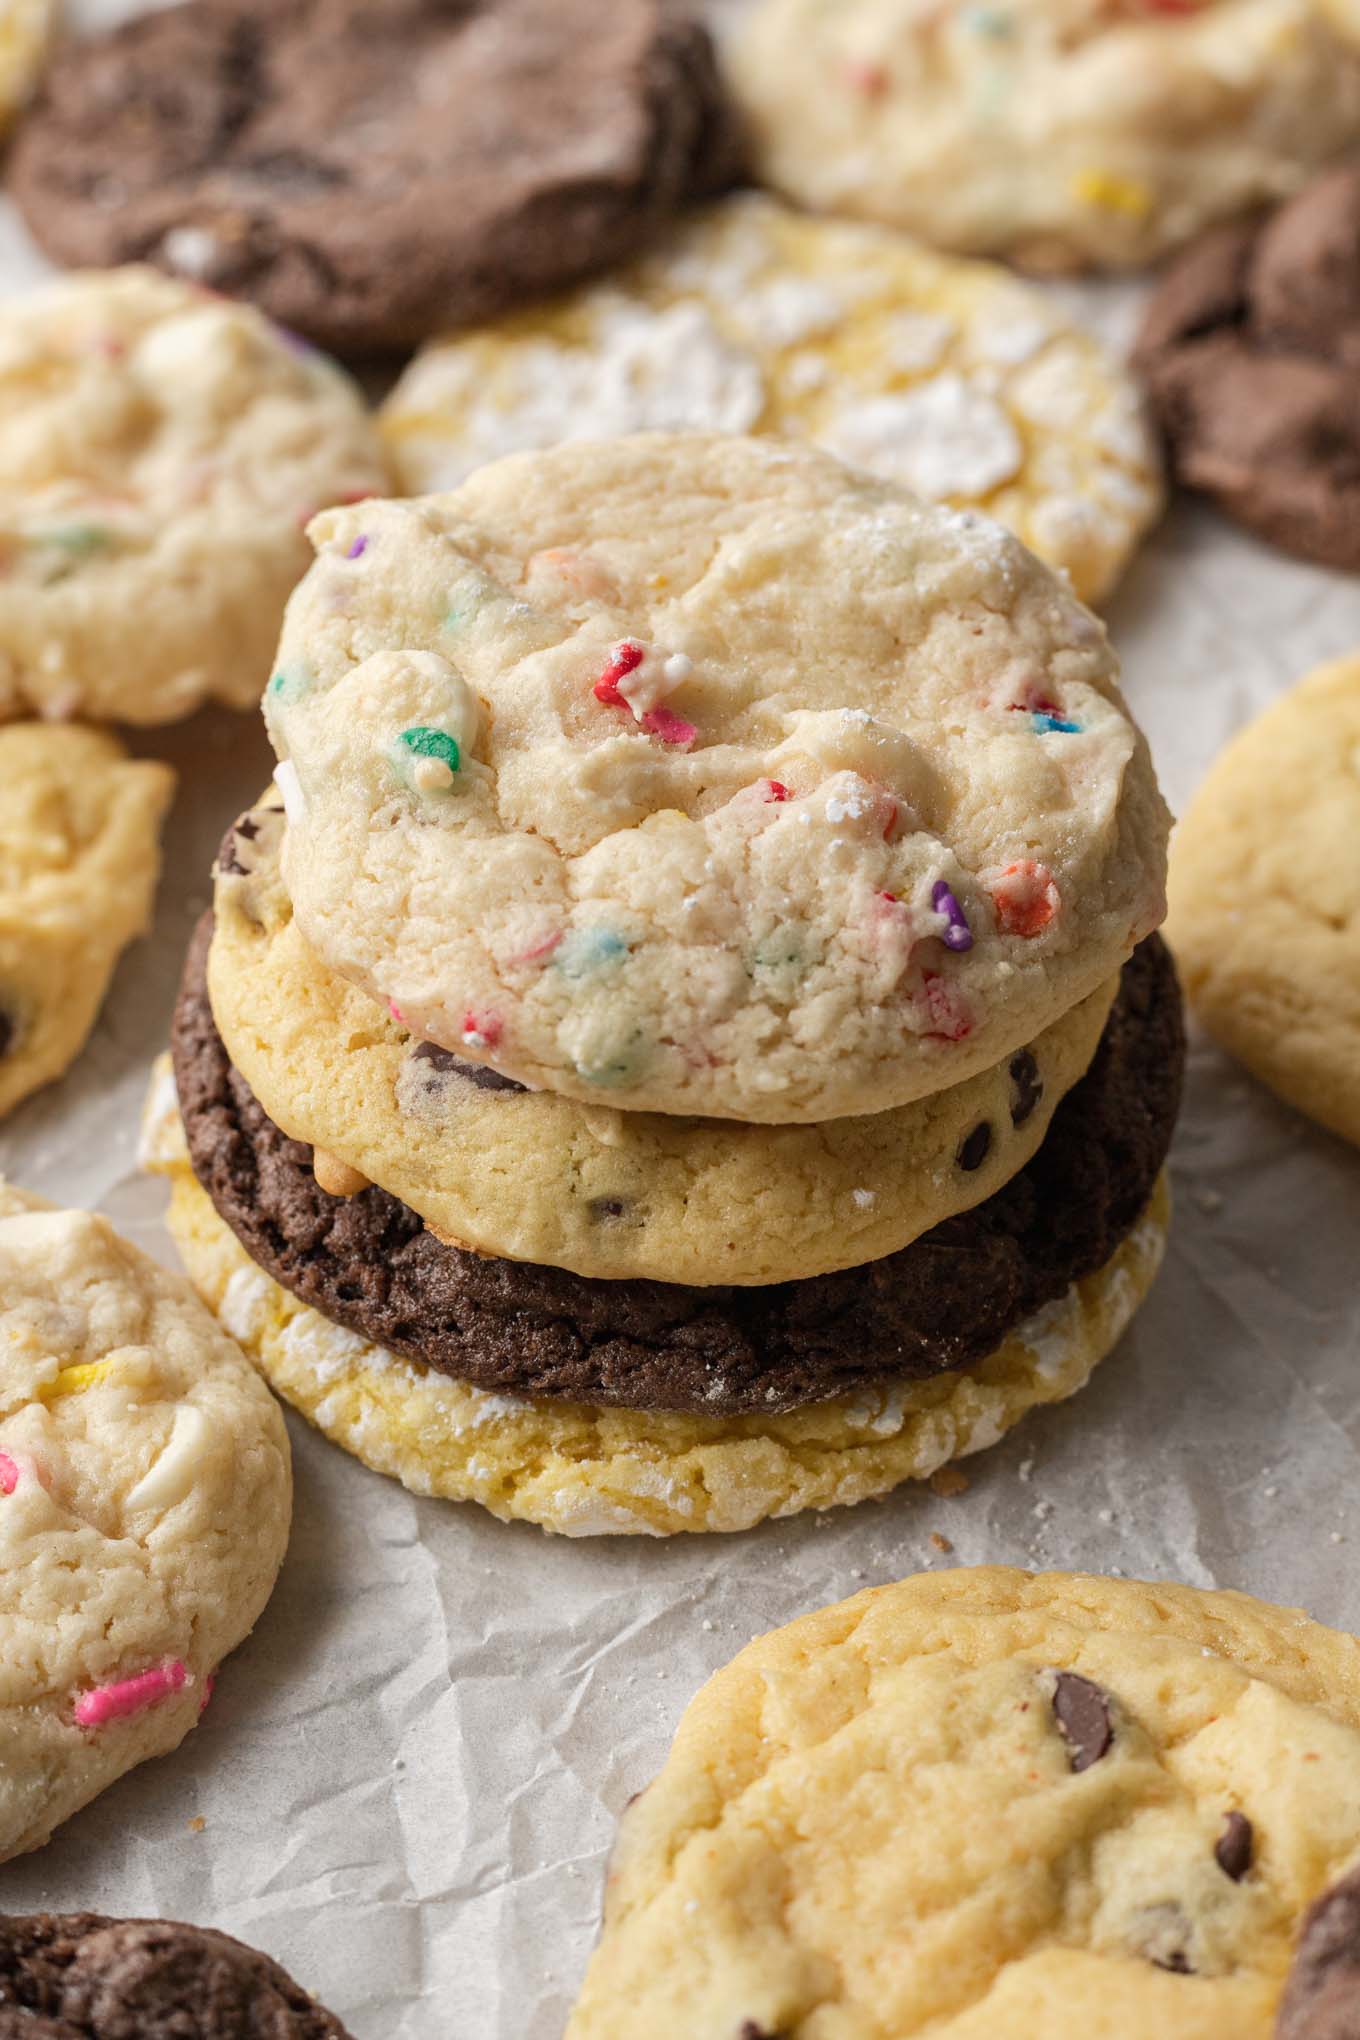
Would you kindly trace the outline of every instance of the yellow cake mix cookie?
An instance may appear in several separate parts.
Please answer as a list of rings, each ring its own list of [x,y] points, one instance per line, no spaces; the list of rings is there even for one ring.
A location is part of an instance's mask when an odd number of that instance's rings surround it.
[[[278,870],[283,813],[269,794],[230,831],[219,858],[209,979],[214,1018],[232,1062],[276,1125],[341,1166],[323,1188],[376,1182],[421,1215],[441,1236],[490,1254],[563,1267],[601,1279],[645,1277],[665,1282],[763,1284],[802,1279],[891,1255],[956,1211],[971,1209],[1008,1182],[1040,1146],[1057,1105],[1090,1065],[1116,989],[1106,984],[1001,1066],[908,1107],[814,1127],[745,1125],[583,1106],[550,1092],[529,1092],[493,1071],[413,1038],[389,1013],[320,962],[298,932]]]
[[[862,1501],[995,1443],[1032,1408],[1072,1396],[1117,1341],[1153,1282],[1164,1248],[1170,1200],[1160,1184],[1143,1219],[1106,1265],[1013,1333],[984,1361],[962,1373],[884,1385],[777,1417],[722,1419],[601,1408],[489,1394],[408,1361],[330,1322],[255,1266],[192,1175],[166,1067],[149,1098],[144,1143],[145,1164],[173,1179],[169,1226],[195,1287],[279,1393],[336,1443],[419,1494],[477,1502],[494,1514],[572,1536],[743,1530],[763,1520]]]
[[[1315,169],[1360,140],[1360,7],[1352,0],[942,0],[759,0],[729,53],[731,79],[748,116],[761,180],[815,209],[887,222],[964,253],[1003,254],[1035,268],[1143,266],[1210,223],[1298,189]]]
[[[0,1861],[42,1844],[54,1828],[136,1764],[177,1747],[206,1707],[217,1666],[249,1632],[269,1597],[283,1558],[291,1509],[290,1458],[281,1412],[245,1359],[182,1280],[161,1270],[94,1213],[56,1210],[0,1180],[0,1631]]]
[[[83,1046],[94,1024],[116,962],[125,946],[148,929],[160,867],[159,828],[174,789],[174,773],[162,763],[129,760],[111,736],[83,728],[18,723],[0,727],[0,1115],[67,1068]]]
[[[1162,504],[1159,457],[1132,380],[1096,341],[1064,318],[1050,301],[998,268],[947,258],[890,231],[803,217],[758,194],[740,194],[674,230],[661,250],[567,298],[428,345],[405,372],[380,417],[401,485],[411,495],[454,488],[481,463],[521,449],[651,428],[775,432],[805,437],[932,500],[981,509],[1010,526],[1042,559],[1067,572],[1082,599],[1094,602],[1111,588]]]
[[[1360,1860],[1360,1641],[1244,1595],[1113,1579],[980,1568],[918,1575],[812,1614],[754,1642],[702,1689],[685,1714],[662,1772],[625,1812],[609,1873],[603,1935],[568,2029],[569,2040],[718,2040],[1026,2040],[1069,2031],[1115,2040],[1337,2040],[1352,2032],[1358,1908],[1355,1867]],[[1350,2016],[1311,2023],[1329,1970]]]
[[[1360,1144],[1360,808],[1360,657],[1329,664],[1302,681],[1236,737],[1210,771],[1176,833],[1171,879],[1171,936],[1190,1002],[1216,1040],[1291,1104],[1348,1140]]]
[[[304,524],[323,505],[383,492],[387,467],[359,391],[337,367],[248,308],[137,267],[75,274],[0,306],[0,718],[28,713],[151,724],[175,721],[211,698],[244,708],[259,700],[287,596],[308,561]]]
[[[1145,742],[1126,710],[1106,633],[1051,572],[992,519],[927,504],[807,446],[776,438],[646,434],[513,456],[482,470],[451,495],[329,511],[311,527],[320,558],[292,599],[266,708],[288,820],[282,868],[301,933],[325,961],[398,1012],[412,1032],[520,1081],[592,1104],[768,1123],[811,1122],[902,1106],[999,1064],[1111,977],[1162,916],[1166,818]]]

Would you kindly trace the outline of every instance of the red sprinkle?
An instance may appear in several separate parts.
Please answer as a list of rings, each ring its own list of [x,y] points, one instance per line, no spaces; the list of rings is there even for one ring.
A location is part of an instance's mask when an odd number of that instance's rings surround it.
[[[645,648],[633,641],[625,641],[614,647],[608,666],[594,685],[593,692],[596,699],[606,705],[628,708],[629,704],[619,691],[619,681],[637,669],[643,662],[646,656]]]
[[[764,782],[766,790],[763,797],[766,804],[786,802],[790,797],[789,788],[780,782],[771,780]]]
[[[466,1045],[490,1048],[497,1044],[503,1032],[503,1023],[499,1016],[492,1014],[479,1016],[470,1012],[463,1017],[462,1038]]]
[[[1000,931],[1004,934],[1036,938],[1053,919],[1061,906],[1059,890],[1048,867],[1031,860],[1020,860],[1006,868],[998,882],[990,888]]]
[[[539,961],[552,954],[565,938],[562,930],[556,930],[540,938],[527,949],[512,959],[512,965]]]
[[[641,727],[650,734],[657,736],[662,742],[670,746],[683,747],[693,743],[697,734],[696,726],[678,717],[666,706],[659,706],[644,714],[641,720]]]

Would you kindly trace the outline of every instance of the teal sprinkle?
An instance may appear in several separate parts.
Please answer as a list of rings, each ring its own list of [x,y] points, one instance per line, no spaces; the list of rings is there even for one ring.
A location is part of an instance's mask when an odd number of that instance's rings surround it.
[[[401,733],[397,740],[398,744],[417,757],[434,758],[447,765],[456,774],[460,768],[460,748],[455,739],[444,731],[428,726],[412,726]]]
[[[311,684],[311,675],[306,668],[278,669],[272,676],[268,684],[268,694],[283,706],[294,702],[307,692]]]
[[[553,967],[561,971],[569,980],[578,981],[616,966],[629,954],[629,945],[621,936],[606,928],[589,928],[574,931],[566,936],[553,955]]]
[[[1036,733],[1043,734],[1055,733],[1062,734],[1073,734],[1082,732],[1082,725],[1078,722],[1065,719],[1046,713],[1037,712],[1032,715],[1032,723]]]
[[[596,1065],[574,1064],[575,1072],[583,1081],[602,1088],[618,1087],[634,1080],[638,1070],[638,1049],[643,1039],[640,1029],[619,1049],[618,1053],[606,1061]]]
[[[775,975],[802,975],[809,966],[802,942],[794,932],[786,928],[778,928],[758,942],[751,953],[751,971]]]

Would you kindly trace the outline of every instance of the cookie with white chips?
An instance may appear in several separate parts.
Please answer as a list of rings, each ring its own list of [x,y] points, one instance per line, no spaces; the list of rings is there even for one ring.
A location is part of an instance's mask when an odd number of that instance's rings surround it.
[[[1159,457],[1133,381],[1105,349],[1036,291],[998,268],[949,258],[878,227],[808,218],[751,192],[733,197],[674,229],[662,246],[627,269],[540,307],[429,344],[403,374],[380,418],[403,490],[414,494],[454,488],[482,463],[522,449],[641,430],[775,431],[809,439],[934,501],[981,509],[1008,525],[1047,563],[1067,572],[1082,599],[1095,602],[1112,587],[1163,503]]]
[[[0,1662],[0,1861],[41,1845],[57,1826],[140,1761],[173,1750],[198,1722],[220,1661],[247,1636],[270,1595],[285,1551],[291,1507],[290,1457],[280,1410],[243,1356],[181,1281],[163,1272],[94,1213],[56,1210],[0,1180],[0,1619],[7,1645]]]
[[[1018,541],[989,519],[927,505],[812,448],[770,438],[641,435],[515,456],[481,471],[453,495],[334,511],[312,526],[320,560],[293,597],[266,706],[288,818],[282,870],[302,934],[325,961],[397,1010],[413,1032],[525,1082],[592,1103],[763,1122],[814,1121],[905,1104],[995,1065],[1108,979],[1163,915],[1167,819],[1144,740],[1124,706],[1104,629]]]

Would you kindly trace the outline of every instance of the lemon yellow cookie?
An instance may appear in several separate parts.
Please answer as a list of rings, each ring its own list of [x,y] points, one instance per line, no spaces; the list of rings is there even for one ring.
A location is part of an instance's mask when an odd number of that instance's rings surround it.
[[[381,413],[382,431],[406,493],[453,489],[478,465],[519,449],[653,428],[780,432],[807,438],[932,500],[981,509],[1008,525],[1045,561],[1067,572],[1082,599],[1094,602],[1110,589],[1162,504],[1159,458],[1133,382],[1104,349],[1040,294],[998,268],[942,257],[923,245],[874,227],[806,218],[761,195],[740,194],[676,229],[661,248],[625,270],[549,304],[428,345],[404,373]]]

